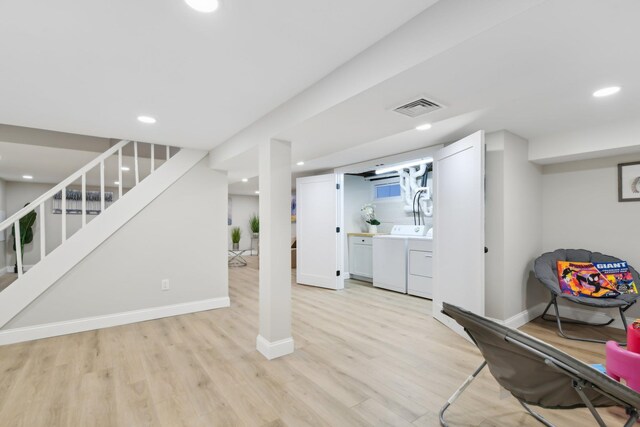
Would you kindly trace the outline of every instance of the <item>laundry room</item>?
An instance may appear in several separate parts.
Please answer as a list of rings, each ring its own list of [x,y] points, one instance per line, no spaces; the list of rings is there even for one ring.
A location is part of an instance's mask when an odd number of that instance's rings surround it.
[[[380,298],[386,299],[408,294],[406,298],[420,297],[433,300],[435,318],[447,322],[438,310],[443,300],[450,298],[464,299],[469,304],[484,310],[484,282],[476,279],[484,277],[484,131],[478,131],[455,142],[444,145],[436,145],[334,168],[331,173],[296,178],[297,216],[296,230],[297,244],[296,280],[298,284],[337,290],[347,290],[365,286],[378,288]],[[465,269],[460,268],[460,259],[465,259]],[[452,280],[461,285],[451,287]]]
[[[384,165],[382,160],[377,168],[359,172],[345,172],[343,181],[344,191],[344,229],[345,233],[344,262],[345,278],[370,283],[375,287],[428,298],[432,297],[432,283],[433,189],[433,158],[422,157],[401,163]]]

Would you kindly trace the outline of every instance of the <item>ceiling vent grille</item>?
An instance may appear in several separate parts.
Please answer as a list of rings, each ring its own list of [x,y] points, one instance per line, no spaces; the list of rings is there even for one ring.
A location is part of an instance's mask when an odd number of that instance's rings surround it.
[[[442,108],[442,106],[434,102],[424,98],[421,98],[396,108],[393,110],[399,113],[411,117],[415,117],[429,113],[438,110]]]

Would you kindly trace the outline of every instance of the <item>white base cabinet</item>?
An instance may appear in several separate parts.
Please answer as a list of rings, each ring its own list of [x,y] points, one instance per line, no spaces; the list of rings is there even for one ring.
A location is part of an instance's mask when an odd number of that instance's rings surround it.
[[[364,236],[351,235],[348,237],[349,241],[349,275],[354,278],[371,282],[373,277],[373,264],[372,241],[372,237]]]
[[[433,241],[430,239],[409,239],[408,244],[408,265],[407,288],[407,293],[413,295],[433,299]]]

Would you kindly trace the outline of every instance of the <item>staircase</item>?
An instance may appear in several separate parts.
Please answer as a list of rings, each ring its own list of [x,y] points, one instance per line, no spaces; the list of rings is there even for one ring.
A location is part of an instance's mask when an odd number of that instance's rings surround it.
[[[16,256],[18,271],[16,280],[0,292],[0,329],[75,266],[207,155],[203,151],[173,148],[124,140],[118,143],[38,198],[8,218],[0,224],[0,233],[6,233],[10,240],[12,226],[16,236],[22,236],[20,228],[32,212],[37,212],[33,238],[40,242],[40,257],[27,271],[23,271],[21,245],[16,245]],[[45,205],[49,202],[59,209],[62,233],[61,242],[55,249],[47,251],[46,214]],[[108,202],[105,177],[108,173],[112,176],[117,176],[117,198],[112,204]],[[123,161],[130,165],[133,173],[132,185],[125,193],[123,183]],[[81,217],[81,228],[70,236],[68,232],[68,219],[72,212]],[[99,174],[99,193],[93,192],[89,201],[87,195],[88,179],[97,173]],[[78,200],[67,201],[67,193],[73,191]],[[88,218],[88,205],[98,215],[92,219]],[[139,155],[142,148],[146,155]],[[79,192],[70,187],[79,187]]]

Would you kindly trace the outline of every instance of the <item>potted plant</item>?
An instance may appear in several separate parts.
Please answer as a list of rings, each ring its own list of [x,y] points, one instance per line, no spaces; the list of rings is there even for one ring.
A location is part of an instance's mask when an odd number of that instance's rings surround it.
[[[231,229],[231,233],[232,245],[233,250],[239,250],[239,245],[241,238],[241,231],[240,227],[234,227]]]
[[[250,217],[249,223],[251,232],[253,233],[253,238],[258,238],[259,234],[259,228],[260,226],[259,219],[258,215],[254,214]]]
[[[24,216],[19,220],[20,232],[20,237],[19,242],[21,250],[22,260],[24,259],[24,248],[25,244],[30,244],[33,240],[33,230],[32,228],[35,223],[37,215],[35,211],[31,211]],[[13,237],[13,250],[16,251],[16,239],[15,226],[16,225],[12,226],[11,234]],[[18,273],[18,269],[17,256],[16,261],[14,268],[14,273]],[[27,203],[25,206],[29,205]]]
[[[372,234],[376,234],[378,232],[377,227],[380,223],[380,221],[376,219],[375,214],[375,205],[371,204],[364,204],[361,209],[361,214],[363,218],[368,225],[368,232]]]

